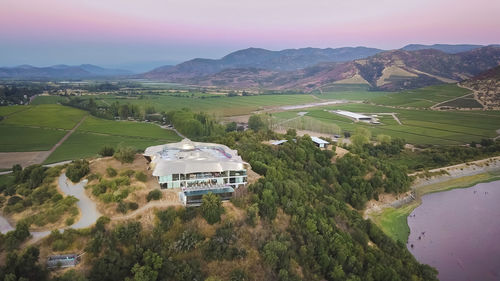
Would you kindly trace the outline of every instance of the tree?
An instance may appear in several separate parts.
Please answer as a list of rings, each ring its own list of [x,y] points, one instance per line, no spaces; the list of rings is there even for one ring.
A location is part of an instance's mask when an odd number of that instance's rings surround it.
[[[113,156],[114,152],[115,154],[115,149],[111,146],[104,145],[99,151],[98,154],[104,157]]]
[[[158,271],[161,269],[163,260],[158,254],[151,251],[152,250],[147,250],[143,255],[143,259],[142,261],[144,265],[141,266],[138,262],[133,267],[131,271],[134,275],[133,279],[128,278],[125,280],[142,281],[153,281],[157,280],[158,276]]]
[[[271,266],[271,267],[276,268],[281,267],[278,265],[284,265],[282,264],[286,262],[287,256],[287,245],[281,242],[274,240],[275,241],[271,241],[264,246],[263,251],[263,258],[265,262]]]
[[[262,196],[262,200],[260,204],[259,203],[261,215],[264,217],[270,219],[268,220],[273,220],[276,216],[277,210],[276,201],[273,194],[272,190],[268,189],[267,189],[263,191]]]
[[[73,182],[78,182],[90,171],[89,162],[85,160],[75,160],[70,164],[66,170],[66,176]]]
[[[249,207],[248,206],[247,213],[247,220],[246,218],[247,223],[251,225],[251,226],[255,226],[259,220],[259,208],[258,203],[254,203],[254,204]]]
[[[202,213],[202,215],[209,224],[213,224],[219,222],[220,220],[220,216],[224,213],[224,209],[222,205],[221,199],[216,195],[212,193],[209,193],[202,196],[202,203],[200,208]]]
[[[134,160],[134,156],[135,158],[136,151],[133,147],[127,146],[128,147],[122,146],[120,146],[114,154],[113,157],[118,160],[122,163],[132,163]]]
[[[380,135],[377,135],[377,141],[381,144],[390,144],[391,142],[391,137],[387,135],[382,134],[378,134]]]
[[[359,149],[363,147],[364,144],[368,144],[370,141],[371,135],[371,133],[368,129],[359,127],[359,128],[356,129],[355,133],[351,136],[351,140],[354,146]]]
[[[249,117],[248,124],[249,128],[255,131],[259,131],[265,129],[265,124],[260,115],[253,115]]]
[[[237,123],[235,122],[231,122],[227,124],[226,125],[226,132],[230,132],[238,130],[237,129]]]

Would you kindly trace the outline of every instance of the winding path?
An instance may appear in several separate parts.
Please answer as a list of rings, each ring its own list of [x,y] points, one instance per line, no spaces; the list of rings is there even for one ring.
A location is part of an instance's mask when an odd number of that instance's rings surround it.
[[[61,192],[68,196],[73,196],[79,200],[76,204],[80,211],[80,219],[75,223],[68,227],[74,229],[86,228],[93,225],[101,215],[98,211],[95,203],[85,194],[85,190],[84,188],[87,183],[87,179],[73,185],[66,177],[64,172],[58,179],[59,188]],[[3,216],[0,216],[0,232],[4,234],[15,229]],[[39,232],[31,232],[32,237],[29,242],[30,243],[36,242],[40,239],[49,235],[52,231],[41,231]],[[62,233],[65,229],[57,229]]]

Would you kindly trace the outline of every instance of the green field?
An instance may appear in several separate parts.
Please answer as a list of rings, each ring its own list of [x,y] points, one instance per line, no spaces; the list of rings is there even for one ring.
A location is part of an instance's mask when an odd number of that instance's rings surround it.
[[[367,128],[371,131],[373,135],[384,134],[396,137],[404,138],[408,142],[414,144],[451,145],[469,143],[473,141],[478,141],[484,138],[491,138],[497,135],[496,130],[500,128],[500,116],[493,112],[485,112],[481,113],[469,111],[442,111],[398,109],[388,107],[365,104],[347,104],[325,107],[327,110],[339,109],[368,114],[395,112],[403,125],[399,125],[392,117],[379,115],[382,125],[374,125],[361,122],[356,123],[346,118],[327,112],[322,109],[309,110],[307,115],[323,122],[329,122],[337,124],[344,131],[348,131],[352,132],[359,126]]]
[[[35,151],[49,150],[54,145],[67,133],[67,131],[54,129],[34,128],[18,126],[4,125],[0,125],[0,152],[12,152]]]
[[[49,105],[30,106],[25,110],[18,111],[8,116],[0,122],[0,124],[4,124],[20,126],[45,127],[48,128],[71,129],[88,113],[82,110],[58,105],[51,104]]]
[[[408,107],[427,108],[439,103],[465,95],[471,91],[459,87],[454,84],[444,84],[442,85],[430,86],[428,87],[383,95],[367,99],[371,102],[377,104],[391,106]]]
[[[76,131],[63,144],[54,151],[45,162],[46,164],[75,159],[89,157],[97,156],[99,150],[105,145],[110,145],[115,147],[119,145],[132,146],[137,149],[142,150],[149,146],[167,143],[174,141],[171,139],[159,139],[149,138],[129,137],[110,135],[105,135],[93,133],[85,133]]]
[[[81,124],[77,131],[82,132],[89,132],[120,136],[126,136],[150,138],[174,141],[179,140],[179,137],[173,131],[160,128],[159,126],[154,124],[141,122],[119,121],[106,120],[93,117],[89,117]]]
[[[439,106],[445,106],[461,108],[483,108],[483,106],[475,99],[474,98],[473,94],[467,96],[459,98],[439,104]]]
[[[61,96],[56,96],[52,95],[50,96],[38,96],[29,104],[33,105],[50,104],[56,104],[65,101],[69,98]]]
[[[7,116],[17,112],[29,109],[31,107],[19,105],[15,105],[13,106],[0,106],[0,116]]]

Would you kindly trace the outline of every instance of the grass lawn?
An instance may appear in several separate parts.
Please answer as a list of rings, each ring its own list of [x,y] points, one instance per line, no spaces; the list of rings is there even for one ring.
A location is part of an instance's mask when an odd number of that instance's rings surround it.
[[[54,129],[40,128],[35,128],[7,125],[0,125],[0,152],[12,152],[35,151],[49,150],[54,145],[67,133],[67,131]]]
[[[137,149],[142,150],[149,146],[167,143],[168,142],[172,142],[172,139],[160,139],[148,138],[130,137],[98,134],[94,133],[85,133],[77,131],[72,134],[64,143],[53,152],[45,162],[46,164],[81,158],[97,156],[98,151],[105,145],[110,145],[116,147],[120,144],[127,146],[132,146]]]
[[[0,122],[0,124],[4,124],[22,126],[28,126],[52,128],[71,129],[88,113],[82,110],[59,105],[39,105],[37,106],[30,106],[28,110],[19,111],[10,115]]]
[[[18,105],[15,105],[11,106],[0,106],[0,116],[6,116],[14,113],[17,112],[29,109],[31,107],[29,106]]]
[[[389,236],[395,240],[398,240],[404,243],[407,242],[410,230],[407,223],[407,217],[412,211],[420,205],[420,199],[399,208],[386,208],[380,213],[372,215],[372,220]],[[458,188],[465,188],[473,186],[479,183],[494,181],[500,179],[500,173],[496,172],[497,173],[487,173],[458,178],[448,181],[421,187],[416,190],[417,198],[421,198],[424,194],[447,191]]]
[[[84,132],[90,132],[121,136],[128,136],[159,139],[170,141],[180,141],[180,139],[175,132],[161,128],[157,125],[149,123],[138,122],[106,120],[93,117],[89,117],[81,124],[77,131]]]

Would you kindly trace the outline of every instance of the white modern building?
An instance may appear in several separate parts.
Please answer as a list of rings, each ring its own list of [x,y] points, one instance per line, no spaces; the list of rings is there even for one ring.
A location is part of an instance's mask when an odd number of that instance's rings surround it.
[[[247,181],[247,171],[248,163],[244,162],[238,154],[236,150],[232,150],[224,145],[208,143],[193,142],[187,139],[180,142],[149,147],[145,150],[144,155],[150,164],[150,168],[153,170],[152,174],[157,178],[161,188],[181,188],[180,199],[186,205],[197,205],[201,203],[202,196],[210,192],[218,195],[223,199],[229,199],[236,188],[246,185]]]

